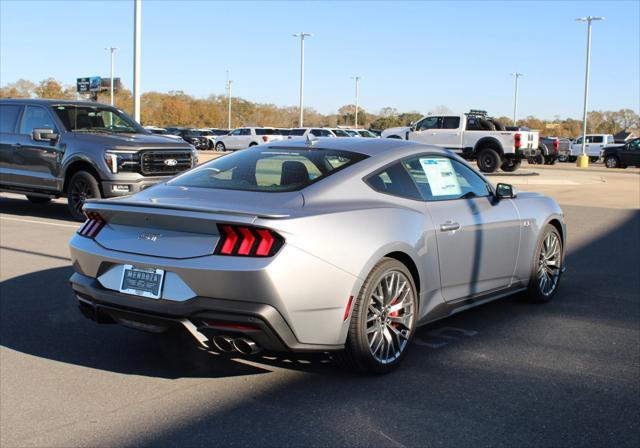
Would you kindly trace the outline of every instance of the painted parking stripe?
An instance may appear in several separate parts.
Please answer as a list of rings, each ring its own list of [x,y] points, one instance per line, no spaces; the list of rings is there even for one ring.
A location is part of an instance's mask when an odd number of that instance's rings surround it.
[[[55,223],[47,221],[41,221],[25,219],[9,217],[4,216],[0,216],[0,219],[5,220],[30,223],[41,224],[62,227],[68,227],[76,229],[81,225]]]

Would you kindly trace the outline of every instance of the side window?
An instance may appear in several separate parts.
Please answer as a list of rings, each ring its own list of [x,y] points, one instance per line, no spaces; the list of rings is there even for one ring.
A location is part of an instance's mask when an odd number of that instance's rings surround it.
[[[401,163],[397,163],[382,171],[371,175],[366,181],[370,187],[379,192],[411,199],[418,200],[422,198],[416,188],[415,184],[407,172],[403,167]]]
[[[322,136],[322,133],[320,129],[314,129],[310,130],[310,132],[311,134],[318,137]]]
[[[430,156],[425,156],[403,161],[404,166],[411,175],[417,185],[423,199],[428,201],[464,199],[489,196],[490,192],[486,182],[477,174],[465,165],[455,160],[446,157]]]
[[[0,105],[0,133],[7,133],[12,134],[16,132],[16,126],[18,119],[22,106],[16,105]]]
[[[628,149],[631,150],[640,151],[640,139],[636,139],[631,141],[628,143]]]
[[[35,106],[27,106],[24,114],[23,115],[20,130],[20,134],[31,134],[34,128],[46,128],[55,130],[55,126],[52,118],[48,111],[43,108]]]
[[[607,136],[607,144],[613,144],[615,143],[614,138],[612,135],[608,135],[610,136]]]
[[[603,143],[604,139],[603,136],[596,136],[592,137],[592,143]]]
[[[452,116],[448,117],[443,117],[442,124],[442,129],[458,129],[460,126],[460,117],[455,116]]]
[[[240,130],[240,135],[244,136],[251,135],[251,130],[247,128],[244,128]]]
[[[582,137],[578,138],[575,142],[577,144],[581,144],[582,142]]]
[[[240,134],[241,130],[240,129],[237,129],[233,130],[230,134],[230,135],[235,136],[241,135]]]
[[[430,129],[435,129],[440,128],[440,126],[442,119],[441,117],[427,117],[419,121],[416,125],[416,130],[418,131]]]

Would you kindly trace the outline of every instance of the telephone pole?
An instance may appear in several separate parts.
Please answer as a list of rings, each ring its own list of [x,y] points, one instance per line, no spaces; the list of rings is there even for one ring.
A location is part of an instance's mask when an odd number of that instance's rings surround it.
[[[310,33],[301,32],[291,35],[294,37],[300,37],[301,47],[301,54],[300,77],[300,82],[299,105],[299,127],[303,127],[304,111],[304,54],[304,43],[305,37],[310,37],[313,35]]]

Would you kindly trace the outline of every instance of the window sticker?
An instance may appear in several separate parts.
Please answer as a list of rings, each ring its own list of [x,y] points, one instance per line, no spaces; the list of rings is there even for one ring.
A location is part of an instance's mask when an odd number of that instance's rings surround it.
[[[442,196],[461,195],[461,189],[457,177],[450,160],[446,158],[421,158],[420,162],[427,178],[432,196]]]

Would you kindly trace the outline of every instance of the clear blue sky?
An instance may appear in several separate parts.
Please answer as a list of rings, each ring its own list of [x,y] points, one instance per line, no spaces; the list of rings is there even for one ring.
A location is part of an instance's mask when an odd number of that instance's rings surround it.
[[[230,69],[235,94],[252,101],[289,105],[298,105],[299,42],[290,35],[301,30],[315,34],[306,43],[305,104],[324,113],[334,112],[342,105],[355,102],[352,75],[361,75],[361,106],[376,113],[383,106],[426,112],[440,104],[460,113],[474,107],[486,109],[496,116],[512,114],[513,80],[508,73],[522,71],[519,107],[519,116],[533,115],[544,118],[581,116],[586,42],[586,24],[573,21],[579,16],[604,15],[607,21],[594,23],[590,110],[640,109],[640,1],[564,2],[328,2],[176,2],[144,0],[143,5],[141,84],[143,92],[181,90],[198,97],[224,93],[225,69]],[[105,46],[117,46],[116,73],[129,88],[132,84],[133,1],[0,1],[0,85],[22,78],[37,81],[49,76],[71,85],[80,76],[108,76],[109,60]]]

